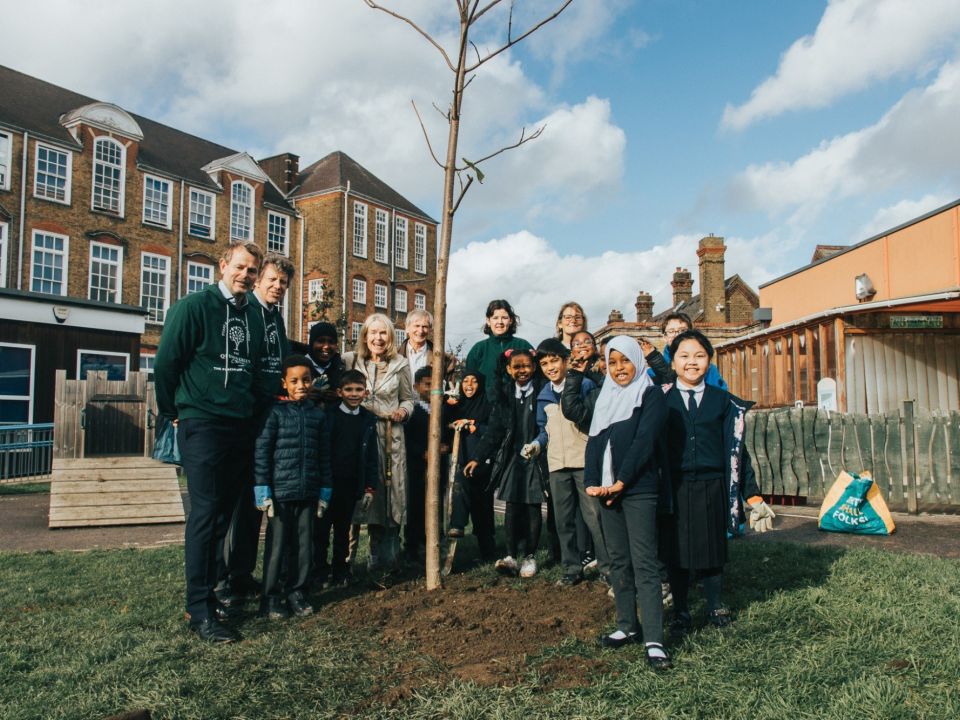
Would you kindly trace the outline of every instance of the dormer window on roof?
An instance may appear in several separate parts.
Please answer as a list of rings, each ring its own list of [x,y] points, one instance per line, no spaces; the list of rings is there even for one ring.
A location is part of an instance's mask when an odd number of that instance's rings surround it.
[[[221,172],[225,171],[233,175],[237,175],[252,181],[266,184],[269,179],[254,159],[247,152],[241,152],[234,155],[214,160],[201,168],[221,187],[225,186],[220,178]]]
[[[73,110],[61,116],[60,122],[66,128],[79,140],[77,126],[83,124],[113,134],[117,134],[134,141],[139,142],[143,140],[143,134],[139,125],[132,116],[118,106],[103,102],[96,102]]]

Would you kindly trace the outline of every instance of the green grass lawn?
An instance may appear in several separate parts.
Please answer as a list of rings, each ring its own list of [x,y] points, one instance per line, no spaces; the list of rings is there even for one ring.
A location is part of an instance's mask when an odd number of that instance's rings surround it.
[[[41,494],[50,492],[50,482],[44,482],[42,483],[26,483],[0,484],[0,496],[9,495]]]
[[[251,619],[242,626],[246,640],[238,645],[211,647],[187,634],[182,618],[182,547],[73,553],[0,554],[0,715],[3,719],[100,718],[134,708],[150,708],[154,718],[319,718],[339,716],[417,718],[679,718],[960,718],[960,562],[864,550],[850,552],[777,543],[733,543],[727,578],[729,604],[737,611],[737,621],[725,631],[701,630],[673,649],[676,668],[660,676],[648,671],[638,646],[611,652],[572,640],[528,660],[526,676],[513,688],[483,687],[461,682],[425,683],[394,705],[375,701],[385,684],[401,682],[406,668],[425,663],[401,643],[383,647],[375,630],[341,627],[324,618],[321,601],[318,618],[280,623]],[[561,654],[605,659],[607,669],[584,687],[556,689],[544,679],[543,664]],[[555,581],[556,569],[533,582]]]

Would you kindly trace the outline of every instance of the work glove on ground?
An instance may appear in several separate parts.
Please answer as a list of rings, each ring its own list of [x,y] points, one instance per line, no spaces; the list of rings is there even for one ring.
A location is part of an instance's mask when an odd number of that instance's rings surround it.
[[[756,532],[763,533],[772,529],[774,520],[776,516],[768,504],[758,496],[748,499],[747,503],[750,509],[749,522],[749,527]]]

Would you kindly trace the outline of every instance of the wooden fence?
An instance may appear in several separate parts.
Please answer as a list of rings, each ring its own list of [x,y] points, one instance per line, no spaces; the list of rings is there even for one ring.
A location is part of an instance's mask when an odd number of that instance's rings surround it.
[[[76,458],[132,455],[149,457],[153,448],[156,408],[153,386],[145,372],[131,372],[125,381],[109,381],[104,372],[89,372],[85,380],[67,380],[65,369],[56,372],[55,409],[54,458]]]
[[[819,500],[824,497],[841,470],[856,472],[867,470],[871,472],[892,509],[911,511],[960,511],[960,412],[950,412],[914,414],[913,402],[905,401],[899,412],[876,415],[831,413],[813,408],[796,408],[752,411],[747,414],[747,444],[760,487],[764,494]]]

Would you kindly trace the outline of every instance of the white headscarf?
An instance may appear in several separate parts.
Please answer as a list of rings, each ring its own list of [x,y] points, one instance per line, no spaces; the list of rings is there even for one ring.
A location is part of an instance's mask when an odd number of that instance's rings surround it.
[[[608,375],[597,398],[589,431],[590,436],[598,435],[612,424],[628,419],[642,402],[643,393],[654,383],[647,372],[647,365],[637,341],[631,337],[620,335],[610,340],[605,349],[605,358],[607,363]],[[620,352],[636,366],[636,376],[627,386],[620,387],[609,374],[609,359],[612,349]]]

